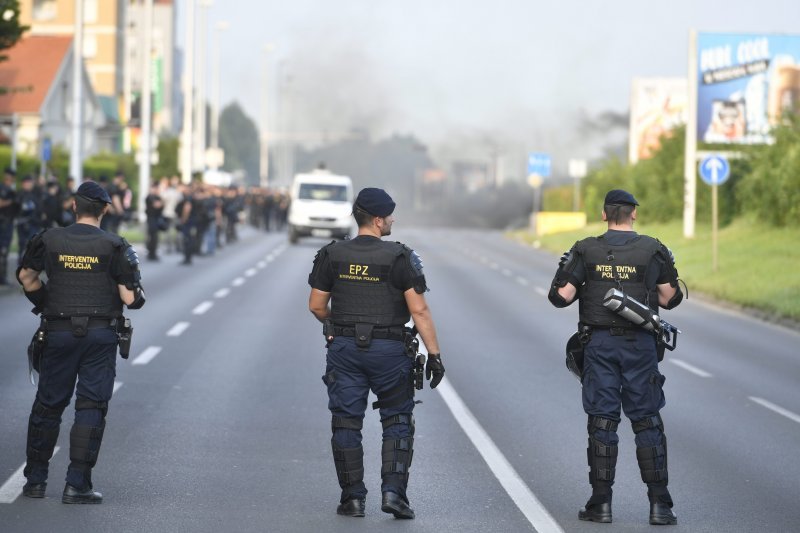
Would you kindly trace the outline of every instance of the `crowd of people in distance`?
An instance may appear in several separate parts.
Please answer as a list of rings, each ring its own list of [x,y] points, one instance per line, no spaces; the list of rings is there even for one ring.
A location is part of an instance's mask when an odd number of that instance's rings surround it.
[[[233,185],[222,187],[195,181],[190,184],[183,184],[178,176],[157,178],[145,195],[145,259],[158,262],[161,253],[183,253],[182,264],[189,265],[195,256],[213,256],[222,246],[238,241],[237,226],[243,222],[261,231],[282,231],[286,225],[290,197],[286,192],[269,188]],[[6,168],[0,188],[0,276],[0,284],[8,284],[5,266],[15,232],[18,251],[23,251],[29,239],[44,229],[59,226],[67,226],[75,222],[72,201],[75,190],[75,181],[71,177],[63,184],[52,176],[24,176],[19,180],[14,170]],[[136,199],[127,179],[120,171],[113,178],[86,176],[86,180],[96,181],[109,195],[111,202],[108,213],[101,220],[101,229],[117,234],[138,224]]]

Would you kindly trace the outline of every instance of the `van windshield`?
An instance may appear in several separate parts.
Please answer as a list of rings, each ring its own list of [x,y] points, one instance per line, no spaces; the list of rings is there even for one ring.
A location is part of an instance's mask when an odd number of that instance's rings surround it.
[[[318,200],[338,202],[347,202],[347,187],[344,185],[339,185],[312,183],[301,183],[298,198],[305,200]]]

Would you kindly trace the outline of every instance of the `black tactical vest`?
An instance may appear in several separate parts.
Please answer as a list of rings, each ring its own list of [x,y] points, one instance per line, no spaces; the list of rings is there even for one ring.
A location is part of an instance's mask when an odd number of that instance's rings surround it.
[[[647,305],[657,314],[658,296],[656,286],[648,288],[645,282],[648,268],[659,247],[658,240],[639,234],[623,245],[609,245],[603,237],[590,237],[579,242],[576,249],[582,254],[586,274],[585,282],[579,289],[579,310],[580,322],[585,325],[596,326],[631,327],[632,323],[603,306],[603,301],[606,293],[613,288],[621,289],[625,294]]]
[[[401,326],[410,321],[410,314],[402,291],[393,286],[390,275],[392,266],[405,249],[401,244],[374,239],[366,243],[347,240],[340,241],[328,247],[328,252],[334,280],[331,292],[331,317],[334,324],[340,325],[369,324],[380,327]]]
[[[80,234],[73,230],[76,225],[65,228],[54,228],[43,233],[42,237],[45,247],[45,268],[48,278],[46,303],[42,314],[46,317],[62,317],[83,316],[112,318],[122,316],[122,305],[117,284],[110,275],[110,268],[115,249],[122,246],[122,240],[116,235],[100,231],[87,234]]]

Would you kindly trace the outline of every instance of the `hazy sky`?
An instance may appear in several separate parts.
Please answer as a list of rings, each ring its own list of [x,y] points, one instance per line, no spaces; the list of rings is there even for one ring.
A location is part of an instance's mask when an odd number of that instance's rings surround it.
[[[594,116],[607,110],[627,114],[631,80],[635,76],[686,76],[688,29],[707,31],[800,33],[800,0],[727,1],[567,0],[290,0],[215,0],[207,12],[210,27],[220,20],[230,21],[230,30],[222,35],[222,102],[239,101],[253,118],[259,117],[260,68],[263,44],[274,43],[271,77],[291,78],[293,128],[310,132],[364,125],[376,136],[394,132],[412,133],[431,146],[460,140],[479,144],[520,145],[520,149],[562,152],[588,152],[603,139],[587,142],[579,125],[582,112]],[[179,43],[183,44],[185,0],[177,0]]]

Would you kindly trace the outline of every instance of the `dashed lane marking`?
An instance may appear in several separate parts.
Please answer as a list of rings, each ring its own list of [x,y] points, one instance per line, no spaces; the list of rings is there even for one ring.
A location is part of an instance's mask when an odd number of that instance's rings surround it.
[[[711,374],[701,369],[682,360],[674,358],[667,359],[672,363],[686,370],[691,373],[703,378],[708,378],[713,377]]]
[[[259,261],[257,264],[257,268],[262,269],[266,267],[266,261]]]
[[[781,407],[766,400],[761,398],[757,397],[750,396],[749,399],[754,402],[759,404],[764,407],[795,422],[800,423],[800,415]]]
[[[146,365],[153,359],[162,351],[162,347],[156,346],[149,346],[137,357],[132,361],[131,365]]]
[[[254,276],[257,272],[258,271],[254,268],[251,268],[245,271],[245,276],[250,277]]]
[[[196,306],[191,312],[196,315],[201,315],[205,313],[214,306],[213,301],[204,301]]]
[[[167,336],[174,337],[180,336],[191,324],[188,322],[177,322],[166,334]]]
[[[245,283],[245,279],[241,277],[237,277],[232,281],[232,285],[235,287],[237,287],[242,285]]]
[[[26,480],[23,473],[25,465],[24,464],[18,468],[2,486],[0,486],[0,504],[12,504],[21,494],[23,485],[25,484]],[[53,456],[59,451],[60,447],[56,446],[54,449]]]
[[[543,288],[539,287],[535,287],[535,289],[534,290],[539,294],[543,296],[547,296],[548,292],[548,291]]]
[[[503,269],[501,272],[504,276],[509,277],[513,276],[511,271],[507,269]]]
[[[524,482],[467,407],[445,377],[437,388],[456,421],[471,441],[502,486],[526,518],[539,533],[563,532],[563,530],[538,499]]]
[[[214,293],[214,297],[217,298],[223,298],[230,294],[230,289],[228,288],[222,288]]]
[[[530,282],[526,279],[522,277],[517,277],[516,280],[518,284],[525,286],[529,286]]]

